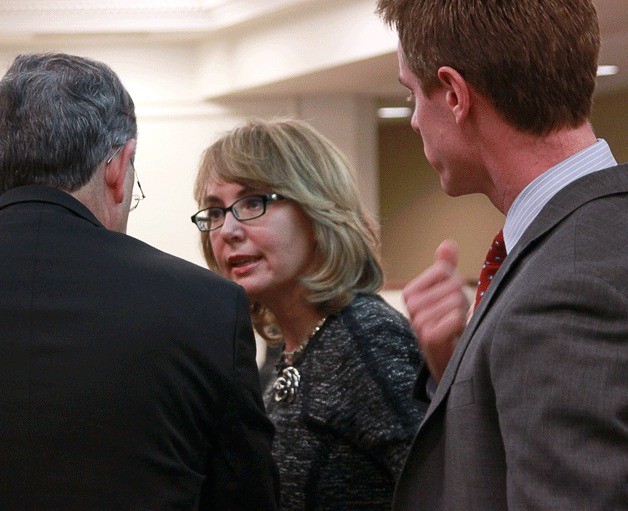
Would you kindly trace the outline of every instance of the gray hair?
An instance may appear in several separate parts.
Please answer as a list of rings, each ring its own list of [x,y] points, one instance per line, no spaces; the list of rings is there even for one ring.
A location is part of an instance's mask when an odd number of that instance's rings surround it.
[[[18,56],[0,82],[0,193],[21,185],[40,184],[72,192],[85,185],[113,148],[124,144],[138,135],[133,101],[116,74],[104,63],[72,55],[47,53],[43,54],[27,54]]]

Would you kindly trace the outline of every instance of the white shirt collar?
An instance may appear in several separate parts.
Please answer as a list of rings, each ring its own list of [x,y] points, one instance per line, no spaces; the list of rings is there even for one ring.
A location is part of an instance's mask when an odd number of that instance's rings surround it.
[[[608,145],[603,139],[598,139],[596,143],[575,154],[544,172],[528,185],[516,198],[508,212],[503,230],[505,244],[508,253],[512,250],[525,231],[551,198],[570,183],[588,174],[617,165]]]

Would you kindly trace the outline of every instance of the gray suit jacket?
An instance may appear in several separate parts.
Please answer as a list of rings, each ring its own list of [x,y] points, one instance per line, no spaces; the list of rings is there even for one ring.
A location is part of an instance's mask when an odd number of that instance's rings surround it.
[[[561,191],[544,208],[508,256],[461,338],[416,436],[396,488],[394,510],[480,510],[525,509],[596,510],[627,509],[628,494],[628,164],[584,176]]]

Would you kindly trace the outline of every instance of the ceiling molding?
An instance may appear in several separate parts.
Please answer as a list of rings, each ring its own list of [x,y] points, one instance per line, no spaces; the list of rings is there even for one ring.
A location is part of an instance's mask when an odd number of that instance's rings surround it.
[[[118,51],[126,45],[139,50],[146,58],[146,46],[177,47],[196,57],[200,68],[208,67],[209,71],[199,77],[200,82],[216,83],[217,70],[225,69],[224,76],[252,75],[251,71],[277,66],[281,56],[299,49],[298,58],[312,65],[306,66],[291,61],[284,66],[285,74],[277,72],[272,79],[242,84],[237,80],[229,90],[203,90],[202,97],[266,97],[294,94],[348,93],[373,95],[377,97],[400,96],[404,93],[395,79],[398,72],[395,52],[391,50],[380,54],[355,55],[353,59],[346,62],[329,59],[319,62],[312,58],[307,48],[324,48],[323,52],[333,57],[341,53],[340,48],[328,49],[325,44],[330,40],[329,30],[337,30],[336,39],[344,45],[359,47],[366,46],[363,40],[352,36],[357,21],[344,19],[323,24],[320,30],[306,22],[343,6],[368,5],[365,9],[380,24],[373,11],[374,0],[0,0],[0,49],[7,54],[53,48],[88,48],[100,55]],[[596,93],[603,94],[628,91],[628,0],[594,0],[600,16],[602,45],[599,64],[618,66],[618,75],[599,78]],[[261,57],[251,65],[238,68],[236,58],[217,62],[207,50],[229,45],[232,53],[245,41],[251,49],[248,53],[256,56],[260,47],[267,47],[269,57]],[[305,20],[302,29],[275,51],[265,35],[259,42],[251,41],[252,34],[268,32],[272,37],[283,24],[300,19]],[[375,34],[375,29],[360,22],[361,26]]]
[[[149,33],[190,33],[205,34],[261,18],[288,8],[293,8],[316,0],[42,0],[3,0],[0,4],[0,41],[48,36],[100,34]]]
[[[303,0],[265,0],[261,2],[257,0],[33,0],[29,1],[17,0],[3,0],[0,4],[0,13],[5,14],[55,12],[81,12],[85,13],[96,12],[157,13],[189,12],[198,14],[228,12],[234,10],[244,10],[254,11],[270,7],[274,9],[284,4],[299,4]]]

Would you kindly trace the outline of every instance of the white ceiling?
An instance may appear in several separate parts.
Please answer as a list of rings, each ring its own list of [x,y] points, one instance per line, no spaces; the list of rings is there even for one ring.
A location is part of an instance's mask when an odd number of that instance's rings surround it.
[[[156,39],[163,38],[198,39],[218,30],[226,29],[289,9],[295,9],[308,4],[321,3],[321,0],[0,0],[0,43],[9,43],[19,41],[36,41],[48,37],[58,37],[88,36],[97,37],[107,34],[140,34]]]
[[[385,99],[401,98],[407,96],[407,91],[397,83],[398,65],[396,54],[389,54],[371,59],[353,63],[331,69],[327,69],[281,82],[258,87],[253,90],[236,92],[230,97],[247,96],[269,96],[287,94],[301,94],[326,92],[343,93],[353,93],[371,95]],[[613,76],[599,77],[596,89],[596,94],[605,94],[628,90],[628,0],[595,0],[600,20],[602,40],[602,47],[599,61],[600,65],[618,65],[619,73]],[[391,76],[396,78],[391,81]]]
[[[134,39],[140,37],[144,40],[200,40],[212,34],[270,18],[283,12],[316,7],[338,0],[0,0],[0,47],[9,47],[33,43],[40,45],[47,40],[88,39],[92,42],[113,37]],[[396,80],[397,70],[396,56],[392,53],[370,59],[322,70],[303,76],[238,92],[230,97],[255,96],[275,96],[289,94],[352,93],[387,98],[401,97],[405,93]],[[598,94],[628,90],[628,0],[595,0],[599,13],[603,43],[600,64],[611,64],[619,66],[618,75],[598,78]]]

